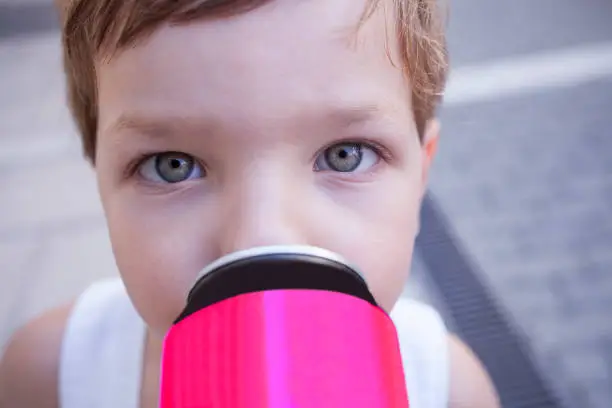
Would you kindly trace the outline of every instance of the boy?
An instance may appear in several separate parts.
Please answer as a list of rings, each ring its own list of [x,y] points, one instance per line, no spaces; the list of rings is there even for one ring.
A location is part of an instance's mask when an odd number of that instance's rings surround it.
[[[418,224],[418,211],[440,131],[433,113],[443,89],[447,67],[444,35],[434,0],[74,0],[63,2],[65,62],[71,107],[82,137],[85,154],[95,167],[99,189],[122,282],[96,284],[76,301],[42,316],[18,331],[10,342],[0,370],[1,407],[157,407],[160,352],[163,337],[180,310],[198,271],[223,254],[258,245],[308,244],[333,250],[361,268],[379,304],[389,312],[395,305],[407,277]],[[416,373],[407,379],[411,408],[474,408],[499,406],[489,379],[473,354],[457,338],[447,336],[434,312],[412,303],[401,317],[409,325],[410,339],[401,339],[406,368]]]

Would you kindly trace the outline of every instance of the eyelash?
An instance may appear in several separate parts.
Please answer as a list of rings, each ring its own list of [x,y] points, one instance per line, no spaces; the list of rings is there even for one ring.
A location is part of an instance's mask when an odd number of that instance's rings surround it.
[[[312,160],[314,161],[322,154],[328,149],[336,145],[347,144],[354,144],[361,145],[370,149],[374,151],[383,161],[389,162],[393,160],[393,156],[389,149],[379,142],[369,139],[341,139],[328,144],[323,147],[316,152]]]
[[[318,150],[312,159],[313,162],[328,149],[339,144],[358,144],[373,150],[384,161],[389,162],[394,158],[389,149],[380,143],[369,139],[345,139],[335,141],[326,145],[322,148]],[[157,151],[155,152],[144,153],[140,154],[130,161],[126,167],[124,174],[124,179],[128,179],[134,177],[138,171],[139,167],[147,160],[157,155],[165,153],[168,151]],[[203,167],[206,168],[201,162],[197,162]]]
[[[124,174],[124,179],[130,179],[136,175],[141,165],[151,158],[158,155],[164,153],[164,151],[158,151],[156,152],[148,153],[144,153],[140,154],[131,160],[126,167]]]

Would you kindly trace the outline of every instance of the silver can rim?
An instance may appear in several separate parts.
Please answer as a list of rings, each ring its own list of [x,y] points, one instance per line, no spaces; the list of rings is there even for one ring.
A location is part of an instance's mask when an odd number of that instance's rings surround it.
[[[329,250],[319,247],[304,245],[272,245],[270,246],[262,246],[254,247],[230,253],[219,258],[209,264],[198,273],[196,282],[209,273],[226,265],[245,259],[253,257],[269,255],[304,255],[317,257],[332,261],[346,266],[355,271],[365,282],[365,278],[359,269],[357,268],[340,255]]]

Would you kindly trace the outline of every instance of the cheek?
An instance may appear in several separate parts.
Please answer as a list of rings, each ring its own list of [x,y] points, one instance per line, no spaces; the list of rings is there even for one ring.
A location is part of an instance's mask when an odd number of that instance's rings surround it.
[[[206,237],[201,226],[206,224],[195,222],[189,211],[176,211],[172,207],[166,208],[136,199],[118,199],[107,202],[106,211],[113,249],[118,267],[132,301],[142,317],[153,330],[163,335],[184,307],[187,295],[195,281],[198,273],[212,258],[212,254],[207,253]]]
[[[401,294],[409,274],[413,251],[414,238],[417,231],[418,201],[411,199],[399,201],[385,207],[387,211],[384,216],[384,222],[380,222],[372,231],[367,248],[362,248],[360,261],[367,281],[376,299],[383,308],[389,312]],[[406,205],[399,206],[400,202]]]
[[[403,290],[410,268],[415,237],[417,233],[420,202],[420,185],[417,181],[400,183],[393,183],[394,188],[388,188],[366,194],[361,198],[358,211],[353,212],[351,219],[343,219],[347,228],[336,225],[335,231],[344,231],[343,236],[335,235],[329,241],[329,248],[339,253],[358,267],[364,274],[370,288],[378,302],[385,310],[390,311]]]

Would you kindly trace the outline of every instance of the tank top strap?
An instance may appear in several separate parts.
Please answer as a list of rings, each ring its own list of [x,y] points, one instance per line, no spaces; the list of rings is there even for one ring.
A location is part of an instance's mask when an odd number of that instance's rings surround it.
[[[139,404],[143,353],[145,336],[145,326],[130,301],[123,284],[119,278],[94,283],[77,299],[66,326],[61,352],[59,371],[59,387],[60,407],[65,408],[137,408]]]
[[[413,300],[401,298],[392,310],[391,315],[397,329],[406,380],[406,384],[411,408],[447,408],[449,400],[449,381],[450,369],[446,327],[438,312],[429,306]]]
[[[60,360],[59,383],[60,407],[65,408],[137,408],[139,404],[145,334],[145,326],[130,301],[122,282],[118,278],[94,283],[79,297],[68,320],[65,331]],[[397,329],[411,408],[448,408],[449,360],[446,328],[439,314],[432,308],[418,302],[401,298],[390,314]]]

